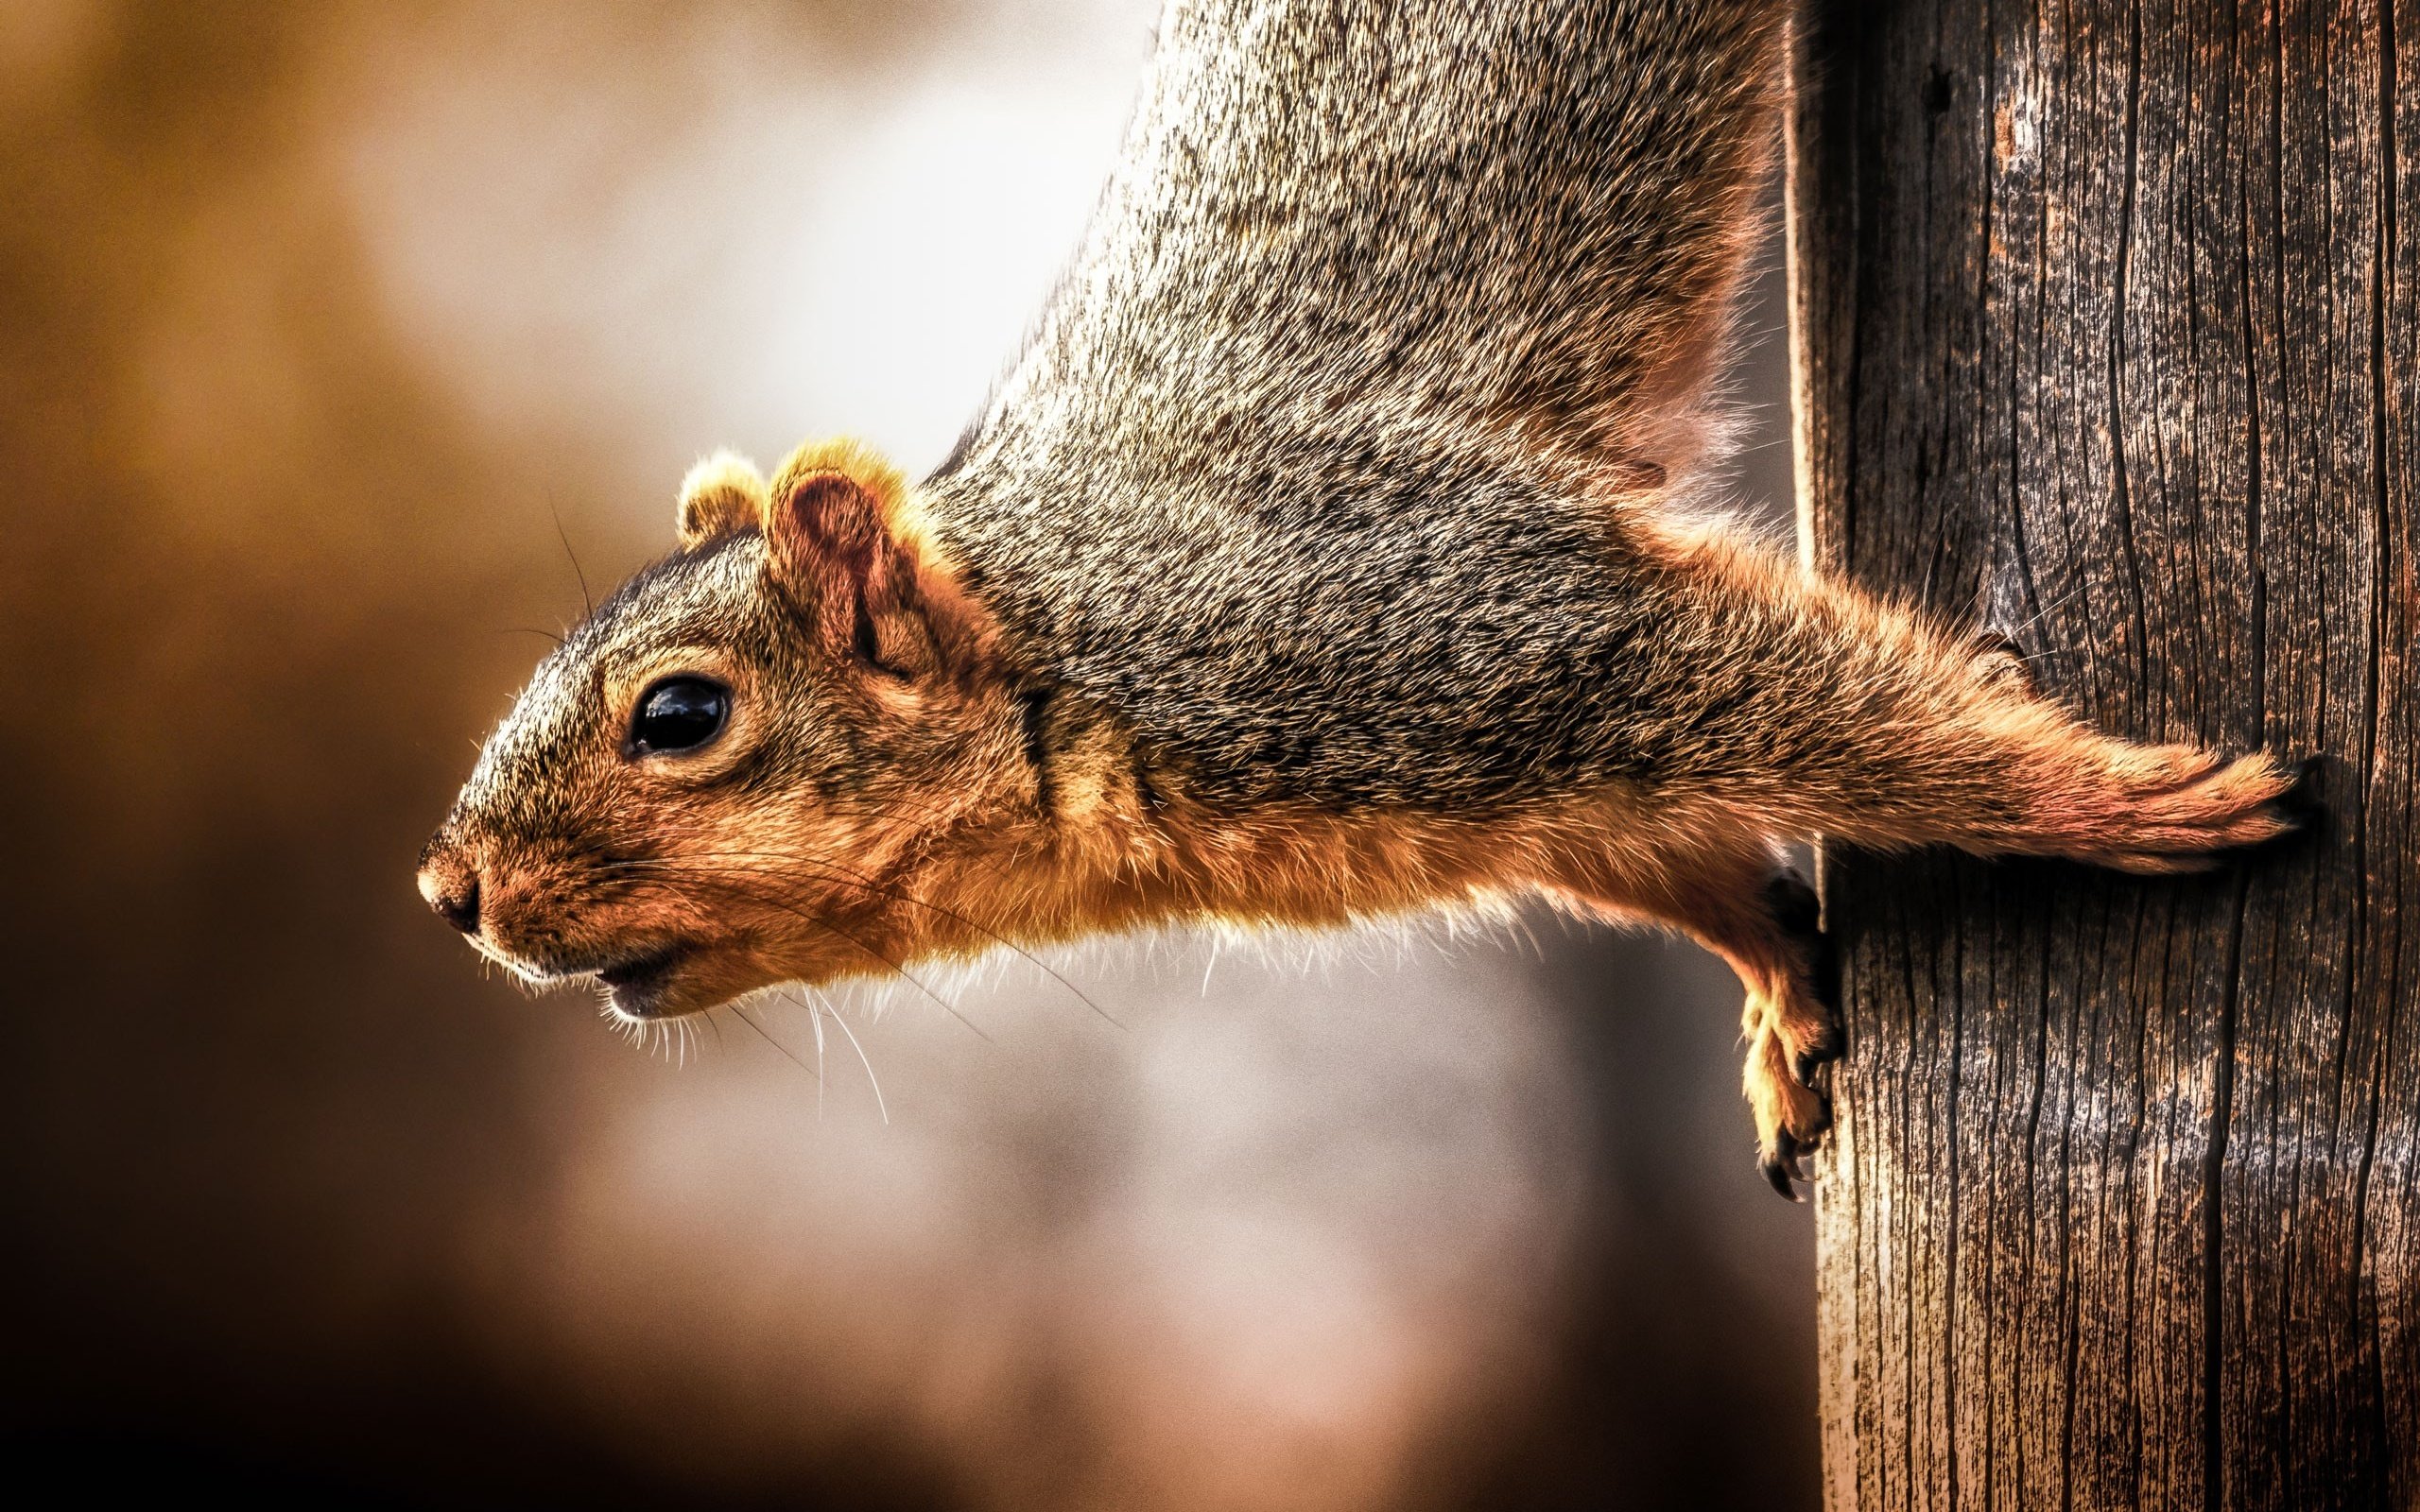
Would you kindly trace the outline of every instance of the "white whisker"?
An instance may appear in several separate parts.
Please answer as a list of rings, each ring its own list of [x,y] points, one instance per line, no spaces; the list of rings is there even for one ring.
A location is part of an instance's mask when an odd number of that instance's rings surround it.
[[[854,1033],[841,1015],[835,1010],[832,1015],[835,1022],[849,1040],[868,1075],[875,1096],[882,1122],[887,1125],[889,1122],[887,1108],[879,1084],[870,1061]]]

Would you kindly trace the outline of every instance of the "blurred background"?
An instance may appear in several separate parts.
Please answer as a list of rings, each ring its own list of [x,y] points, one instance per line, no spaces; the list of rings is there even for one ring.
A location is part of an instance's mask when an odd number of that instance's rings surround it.
[[[1071,249],[1115,146],[1150,40],[1150,1],[347,5],[11,0],[0,9],[0,639],[6,663],[0,1089],[0,1467],[102,1491],[173,1485],[325,1505],[1295,1509],[1815,1505],[1812,1228],[1753,1176],[1728,972],[1689,947],[1536,920],[1509,937],[1385,936],[1270,947],[1179,936],[1102,946],[1056,962],[1121,1028],[1022,963],[946,985],[990,1042],[916,996],[860,995],[820,1060],[804,1009],[768,1005],[765,1039],[721,1012],[680,1053],[629,1043],[576,995],[532,1001],[482,973],[413,893],[415,853],[529,665],[594,590],[669,546],[672,485],[701,451],[730,443],[770,462],[804,435],[851,430],[929,468],[977,405]],[[1788,501],[1778,272],[1766,268],[1747,313],[1745,501]]]

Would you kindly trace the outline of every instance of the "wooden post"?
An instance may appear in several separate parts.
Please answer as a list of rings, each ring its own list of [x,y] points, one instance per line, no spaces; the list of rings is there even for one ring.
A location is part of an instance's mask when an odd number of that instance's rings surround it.
[[[1802,29],[1790,150],[1794,333],[1805,543],[1820,566],[2014,635],[2045,687],[2114,732],[2323,756],[2321,830],[2299,849],[2184,883],[2136,882],[2064,867],[1825,856],[1826,919],[1841,941],[1851,1047],[1818,1198],[1825,1477],[1829,1508],[2420,1508],[2420,828],[2414,814],[2420,424],[2420,5],[2392,16],[2351,5],[1820,0]]]

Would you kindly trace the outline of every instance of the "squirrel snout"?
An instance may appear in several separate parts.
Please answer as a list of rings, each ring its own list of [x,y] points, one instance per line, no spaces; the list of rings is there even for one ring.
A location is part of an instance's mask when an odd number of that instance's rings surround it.
[[[457,855],[440,855],[425,861],[416,877],[420,893],[437,914],[465,935],[476,935],[480,927],[480,882],[476,870]]]

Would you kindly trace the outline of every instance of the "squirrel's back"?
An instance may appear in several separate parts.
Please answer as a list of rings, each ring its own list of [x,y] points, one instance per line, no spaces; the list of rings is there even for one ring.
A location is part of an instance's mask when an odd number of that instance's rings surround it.
[[[1777,123],[1784,5],[1669,0],[1365,6],[1205,0],[1173,5],[1128,147],[1075,267],[988,414],[926,488],[940,533],[1037,676],[1107,706],[1202,799],[1457,805],[1514,800],[1665,765],[1689,723],[1641,654],[1667,622],[1654,576],[1608,526],[1616,500],[1685,488],[1720,427],[1704,398]],[[1719,647],[1687,652],[1696,683]]]

